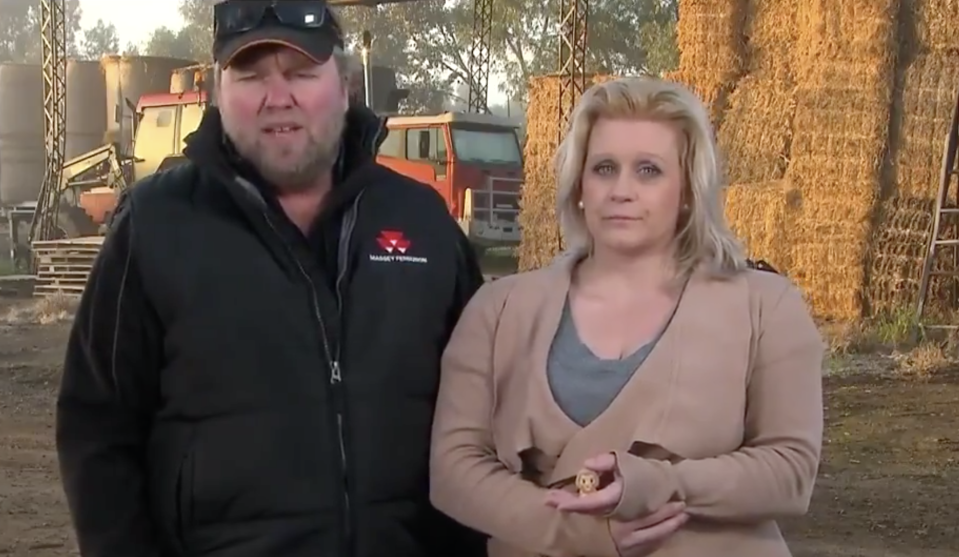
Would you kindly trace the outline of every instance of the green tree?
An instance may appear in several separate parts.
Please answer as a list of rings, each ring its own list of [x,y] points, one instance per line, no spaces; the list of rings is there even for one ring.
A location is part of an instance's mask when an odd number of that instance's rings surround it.
[[[158,56],[188,59],[193,59],[194,49],[192,42],[188,36],[181,31],[175,31],[165,27],[160,27],[152,32],[145,44],[143,50],[144,54],[152,56]]]
[[[185,23],[184,27],[180,31],[181,39],[190,44],[191,52],[190,58],[202,62],[212,62],[213,18],[213,6],[219,0],[181,0],[179,7],[179,12]]]
[[[216,0],[181,0],[178,9],[180,14],[184,21],[184,26],[176,31],[164,27],[156,29],[145,43],[144,51],[151,55],[176,57],[194,60],[201,62],[210,62],[212,55],[212,7]]]
[[[103,55],[118,54],[120,50],[119,46],[120,42],[116,27],[112,24],[105,22],[99,18],[94,26],[83,31],[83,35],[80,44],[80,53],[84,58],[92,60],[99,60]]]
[[[0,62],[39,63],[41,59],[42,40],[41,35],[41,17],[40,0],[0,0]],[[67,53],[71,56],[79,55],[78,39],[81,15],[80,0],[66,0],[65,9],[67,40]]]

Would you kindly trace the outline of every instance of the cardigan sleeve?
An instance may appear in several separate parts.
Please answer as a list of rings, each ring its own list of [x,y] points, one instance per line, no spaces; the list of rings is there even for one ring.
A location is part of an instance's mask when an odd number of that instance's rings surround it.
[[[495,452],[491,429],[491,417],[494,411],[492,374],[495,335],[510,279],[502,279],[482,287],[466,307],[444,354],[438,400],[433,429],[430,478],[432,503],[438,509],[464,525],[487,534],[508,545],[538,555],[553,557],[619,557],[606,518],[562,512],[546,504],[547,490],[522,478],[499,461]]]
[[[804,514],[808,508],[819,464],[823,429],[822,372],[824,345],[799,291],[784,279],[778,277],[774,283],[785,286],[762,296],[755,359],[747,387],[747,408],[745,416],[745,439],[742,448],[732,453],[712,458],[683,460],[675,463],[645,459],[623,452],[616,452],[618,468],[624,483],[623,496],[612,516],[626,519],[646,515],[672,499],[686,502],[686,512],[692,516],[715,520],[748,521]]]

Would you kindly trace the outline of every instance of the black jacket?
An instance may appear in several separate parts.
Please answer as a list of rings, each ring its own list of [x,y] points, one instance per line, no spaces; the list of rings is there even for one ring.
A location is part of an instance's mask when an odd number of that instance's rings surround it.
[[[84,294],[69,342],[57,413],[57,441],[63,481],[83,557],[455,557],[485,554],[485,539],[444,517],[430,505],[428,495],[428,452],[441,353],[463,306],[483,281],[474,254],[437,192],[375,163],[372,155],[383,128],[372,113],[351,110],[335,188],[311,239],[298,232],[279,210],[259,178],[231,154],[213,108],[188,143],[188,163],[144,179],[124,196]]]

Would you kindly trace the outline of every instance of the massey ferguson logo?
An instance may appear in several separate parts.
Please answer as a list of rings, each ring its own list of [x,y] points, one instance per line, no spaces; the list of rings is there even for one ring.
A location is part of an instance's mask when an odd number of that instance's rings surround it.
[[[377,243],[383,252],[375,253],[369,255],[371,261],[386,262],[427,263],[427,258],[408,254],[412,246],[411,241],[404,236],[403,232],[391,230],[382,230],[377,238]]]
[[[381,248],[389,254],[405,254],[411,245],[411,242],[405,238],[402,232],[385,230],[380,233],[377,241]]]

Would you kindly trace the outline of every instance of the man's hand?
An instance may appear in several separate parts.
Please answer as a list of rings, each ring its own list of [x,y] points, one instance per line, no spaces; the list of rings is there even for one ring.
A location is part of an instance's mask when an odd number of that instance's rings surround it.
[[[658,548],[660,544],[688,521],[688,515],[684,512],[685,506],[682,502],[672,502],[666,504],[654,513],[645,517],[631,521],[625,522],[610,520],[610,531],[622,557],[644,557],[650,554]]]

